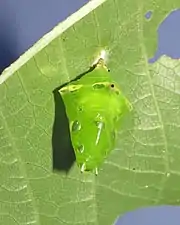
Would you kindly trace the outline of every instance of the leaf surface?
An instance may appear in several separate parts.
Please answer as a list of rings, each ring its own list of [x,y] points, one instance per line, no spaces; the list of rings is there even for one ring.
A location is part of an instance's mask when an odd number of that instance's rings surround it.
[[[44,37],[10,67],[4,71],[0,78],[0,150],[0,169],[1,173],[0,196],[0,217],[1,224],[8,225],[20,224],[55,225],[59,224],[98,225],[108,225],[113,223],[118,215],[133,209],[150,205],[171,204],[179,204],[180,186],[180,151],[180,62],[163,56],[155,64],[148,64],[148,58],[152,57],[157,45],[156,31],[159,24],[169,12],[179,6],[179,0],[167,1],[121,1],[107,0],[92,12],[90,6],[101,1],[92,1],[82,9],[57,27]],[[54,90],[66,82],[76,77],[87,70],[101,49],[108,49],[109,55],[108,65],[114,78],[120,85],[123,92],[133,104],[134,110],[119,132],[118,141],[116,147],[106,161],[97,177],[90,173],[81,174],[73,160],[71,152],[62,152],[58,149],[71,149],[72,145],[68,144],[69,135],[67,127],[67,119],[64,112],[64,106],[61,99]],[[152,19],[148,22],[143,15],[149,10],[153,11]],[[52,171],[56,164],[58,172]],[[70,168],[67,175],[63,170]],[[68,163],[62,161],[65,156]]]

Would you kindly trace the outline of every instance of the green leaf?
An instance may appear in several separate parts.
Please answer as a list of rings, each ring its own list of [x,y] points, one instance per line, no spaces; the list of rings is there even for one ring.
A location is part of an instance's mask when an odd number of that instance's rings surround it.
[[[155,4],[152,0],[142,1],[117,1],[112,0],[102,1],[95,0],[90,2],[80,10],[58,26],[44,37],[12,65],[4,71],[0,78],[0,169],[1,173],[0,196],[0,222],[5,225],[20,224],[55,225],[60,224],[97,225],[108,225],[113,223],[117,216],[131,210],[144,206],[166,204],[179,204],[180,188],[180,160],[180,112],[179,108],[180,98],[180,62],[164,57],[154,64],[148,65],[148,58],[152,57],[156,49],[157,41],[156,31],[159,24],[171,10],[179,7],[179,0],[167,1],[157,0]],[[56,95],[56,88],[86,71],[96,57],[100,50],[105,48],[109,51],[108,67],[125,94],[132,103],[134,108],[132,115],[125,123],[119,134],[117,146],[104,164],[97,177],[90,173],[81,174],[73,160],[72,147],[70,143],[64,106],[61,98]],[[152,19],[148,21],[143,17],[148,10],[153,10]],[[58,172],[53,171],[53,167],[60,168]],[[63,171],[69,169],[68,173]]]

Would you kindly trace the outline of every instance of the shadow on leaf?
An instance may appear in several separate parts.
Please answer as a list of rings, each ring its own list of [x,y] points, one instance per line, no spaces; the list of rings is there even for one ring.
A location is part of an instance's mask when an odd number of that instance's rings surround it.
[[[60,88],[56,88],[53,92],[55,105],[55,117],[53,126],[52,141],[53,161],[53,170],[56,170],[68,172],[73,164],[75,160],[75,155],[71,141],[70,135],[68,118],[67,117],[64,104],[61,96],[58,91],[59,89]]]
[[[86,74],[92,71],[95,67],[96,66],[91,66],[90,69],[79,75],[74,79],[60,86],[53,90],[54,99],[55,107],[55,115],[53,127],[52,138],[52,144],[53,164],[53,170],[64,171],[68,173],[76,159],[70,136],[69,123],[65,108],[65,106],[62,98],[58,90],[70,83],[79,79]]]

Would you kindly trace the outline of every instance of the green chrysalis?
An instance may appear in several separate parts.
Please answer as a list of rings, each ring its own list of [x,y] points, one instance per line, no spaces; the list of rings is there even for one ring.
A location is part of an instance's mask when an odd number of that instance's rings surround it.
[[[98,169],[101,164],[108,155],[114,146],[117,132],[120,127],[122,117],[129,111],[131,111],[132,107],[130,103],[121,92],[117,83],[113,81],[108,70],[104,64],[104,60],[100,57],[93,70],[82,77],[78,80],[70,83],[59,90],[64,102],[69,122],[71,138],[72,144],[75,152],[77,164],[81,168],[81,172],[88,171],[93,171],[97,176],[98,172]]]

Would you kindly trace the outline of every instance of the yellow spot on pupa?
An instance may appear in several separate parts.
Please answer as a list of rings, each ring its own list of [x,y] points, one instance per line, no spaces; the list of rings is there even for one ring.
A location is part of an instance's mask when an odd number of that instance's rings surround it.
[[[68,85],[62,88],[61,88],[59,92],[62,94],[69,92],[72,92],[80,89],[83,85],[79,85],[81,84],[77,85]]]

